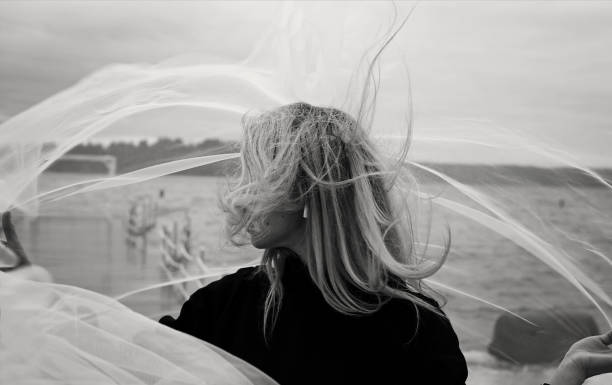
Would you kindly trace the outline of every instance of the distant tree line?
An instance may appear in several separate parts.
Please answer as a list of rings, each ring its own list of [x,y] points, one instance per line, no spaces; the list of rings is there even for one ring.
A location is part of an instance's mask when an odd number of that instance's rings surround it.
[[[222,141],[218,139],[209,139],[196,143],[185,143],[181,139],[161,138],[150,144],[145,139],[138,143],[122,142],[113,142],[107,145],[90,143],[77,145],[68,154],[113,155],[117,159],[117,173],[123,173],[173,160],[183,159],[192,157],[235,152],[239,152],[239,144],[235,142]],[[604,184],[582,170],[571,168],[548,168],[514,165],[456,164],[424,163],[422,164],[466,184],[508,184],[528,182],[543,185],[554,185],[595,186]],[[104,163],[95,162],[81,162],[65,160],[59,160],[50,166],[48,170],[56,172],[107,173]],[[178,174],[219,176],[226,174],[238,166],[238,161],[231,160],[182,171]],[[419,181],[428,182],[440,181],[440,178],[417,167],[410,166]],[[612,183],[612,169],[592,169],[608,183]]]
[[[200,156],[235,152],[239,152],[239,144],[235,142],[227,142],[216,139],[208,139],[195,143],[185,143],[179,138],[160,138],[152,143],[142,140],[138,143],[124,142],[112,142],[106,145],[98,143],[90,143],[80,144],[71,149],[67,154],[92,155],[113,155],[116,159],[116,173],[123,173],[170,161]],[[107,173],[106,166],[100,162],[86,162],[60,159],[51,165],[47,170],[55,172],[90,173]],[[236,162],[226,161],[182,171],[179,174],[202,175],[221,175],[227,172]]]

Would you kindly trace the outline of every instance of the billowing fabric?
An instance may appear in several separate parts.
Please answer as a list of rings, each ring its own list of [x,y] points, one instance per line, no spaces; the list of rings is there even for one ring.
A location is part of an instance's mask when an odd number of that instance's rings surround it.
[[[212,188],[218,180],[197,178],[183,180],[171,174],[240,157],[233,148],[223,153],[182,153],[143,162],[126,157],[116,175],[47,173],[51,165],[81,143],[120,136],[176,136],[194,115],[199,138],[240,139],[243,114],[267,109],[298,101],[339,108],[363,122],[382,153],[391,160],[400,158],[399,145],[409,139],[413,145],[402,165],[413,169],[416,185],[404,193],[419,220],[413,225],[421,236],[414,249],[425,260],[439,256],[444,244],[445,225],[452,230],[451,250],[445,265],[426,282],[449,299],[444,311],[449,315],[465,356],[480,357],[486,352],[499,316],[506,313],[546,335],[551,325],[535,324],[523,315],[536,310],[558,319],[570,333],[585,326],[559,316],[558,307],[587,313],[600,329],[612,327],[612,207],[610,175],[598,167],[610,158],[588,143],[609,143],[609,134],[598,132],[591,113],[577,114],[575,108],[586,104],[594,108],[609,99],[609,93],[588,93],[588,86],[572,93],[570,85],[607,84],[600,73],[592,72],[601,52],[611,52],[596,39],[610,34],[585,35],[565,26],[591,25],[584,15],[597,15],[593,23],[611,15],[604,3],[558,4],[507,3],[503,4],[405,3],[273,2],[256,18],[242,6],[205,3],[202,23],[215,19],[210,45],[191,47],[197,54],[150,62],[113,63],[92,72],[71,86],[0,123],[0,211],[18,211],[41,244],[26,245],[36,263],[64,271],[46,257],[52,245],[76,255],[67,265],[86,272],[102,244],[74,251],[74,243],[63,239],[53,244],[34,225],[52,216],[82,224],[91,213],[109,222],[127,222],[125,202],[132,195],[177,187],[174,199],[199,212],[193,222],[223,226],[215,205],[198,182]],[[154,383],[175,380],[197,383],[220,377],[214,353],[201,360],[185,353],[213,348],[135,315],[106,297],[66,286],[10,283],[2,274],[0,290],[1,369],[2,383],[67,381],[109,379],[108,373],[120,380],[149,381],[145,375],[124,372],[126,366],[138,372],[152,373]],[[232,256],[205,227],[199,237],[214,265],[243,263]],[[124,293],[104,293],[123,300],[202,277],[195,273],[175,281],[161,277]],[[501,364],[488,356],[470,363],[470,369],[486,368],[495,384]],[[474,167],[421,161],[417,154],[452,164],[465,153],[486,163]],[[380,371],[381,377],[426,366],[400,360]],[[530,43],[565,42],[570,34],[577,44],[564,44],[561,58]],[[392,331],[402,343],[412,329],[412,313],[397,311],[407,327]],[[242,337],[261,347],[259,324],[250,324]],[[136,336],[148,336],[133,355],[121,356],[124,344],[132,349]],[[229,366],[221,364],[231,380],[242,363],[228,358]],[[360,350],[341,329],[334,337],[353,347],[351,355]],[[96,316],[82,321],[76,311],[80,302]],[[283,369],[270,369],[253,357],[253,363],[281,379]],[[252,19],[259,20],[242,35],[235,27]],[[130,280],[121,272],[103,279],[116,283]],[[92,351],[80,347],[84,340],[97,348],[98,359],[92,360]],[[521,366],[514,366],[504,378],[523,373]],[[560,138],[573,138],[576,145],[559,145]],[[235,341],[226,347],[244,358]],[[115,260],[125,261],[127,256],[110,250]],[[141,331],[164,332],[163,340]],[[451,371],[436,368],[431,375],[442,375]],[[255,297],[246,309],[253,310],[260,299]],[[96,318],[104,332],[89,326]],[[556,122],[570,120],[577,124],[556,126]],[[506,26],[518,27],[519,33],[511,34]],[[217,307],[226,302],[220,293]]]
[[[163,326],[132,311],[123,305],[107,297],[71,286],[38,283],[14,278],[5,273],[0,273],[0,383],[5,384],[133,384],[143,385],[182,384],[273,385],[274,381],[247,363],[210,344]]]

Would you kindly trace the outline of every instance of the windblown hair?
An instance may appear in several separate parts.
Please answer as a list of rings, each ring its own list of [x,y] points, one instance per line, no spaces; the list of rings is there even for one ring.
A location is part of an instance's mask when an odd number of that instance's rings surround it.
[[[365,130],[349,115],[338,109],[314,106],[304,103],[295,103],[253,116],[244,116],[242,121],[244,133],[241,149],[240,175],[221,201],[226,214],[226,227],[230,239],[235,245],[248,243],[247,227],[273,211],[296,211],[308,207],[306,230],[307,248],[305,260],[309,273],[330,306],[342,313],[356,315],[375,312],[390,298],[404,298],[442,315],[438,310],[413,294],[424,290],[421,280],[435,273],[444,262],[450,248],[450,233],[441,256],[437,262],[425,259],[418,253],[414,218],[407,203],[408,193],[414,194],[414,179],[403,162],[393,162],[382,157]],[[283,295],[281,280],[286,249],[268,249],[264,252],[261,269],[265,271],[270,282],[264,313],[264,334],[274,327]]]

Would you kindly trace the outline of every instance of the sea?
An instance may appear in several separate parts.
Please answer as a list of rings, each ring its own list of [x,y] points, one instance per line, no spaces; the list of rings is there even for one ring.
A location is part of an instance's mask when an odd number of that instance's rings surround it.
[[[249,246],[238,247],[230,244],[224,236],[224,217],[218,202],[226,182],[224,178],[180,175],[159,178],[136,184],[77,195],[60,200],[42,202],[35,217],[16,216],[17,229],[33,262],[46,268],[58,283],[74,285],[113,297],[131,293],[120,301],[134,310],[156,320],[166,314],[177,315],[186,296],[211,280],[137,291],[182,276],[180,270],[171,272],[163,262],[161,234],[164,227],[168,232],[190,230],[190,251],[208,267],[229,269],[258,261],[262,252]],[[431,233],[420,237],[429,248],[419,247],[425,259],[434,259],[441,254],[447,224],[451,235],[450,253],[441,269],[425,282],[439,294],[470,365],[469,385],[543,383],[554,368],[550,365],[518,366],[491,359],[486,349],[493,338],[496,321],[507,310],[520,314],[531,311],[563,311],[589,314],[602,332],[609,328],[606,319],[592,303],[562,275],[550,266],[553,262],[537,257],[504,235],[504,231],[494,231],[465,216],[447,212],[431,216]],[[526,229],[543,238],[553,251],[569,253],[565,256],[586,272],[586,276],[605,294],[612,295],[612,200],[610,190],[593,186],[562,189],[556,186],[535,185],[519,186],[509,184],[503,187],[505,197],[514,199],[517,205],[504,202],[507,213]],[[158,214],[156,226],[144,236],[129,237],[130,211],[144,202],[154,202]],[[38,180],[38,191],[46,191],[95,176],[64,173],[45,173]],[[422,188],[447,199],[466,199],[446,186],[431,184]],[[200,274],[201,264],[191,262],[185,270],[190,274]],[[602,304],[602,311],[612,316],[612,307]],[[588,205],[576,200],[576,196],[589,197]],[[595,217],[609,220],[590,220]]]

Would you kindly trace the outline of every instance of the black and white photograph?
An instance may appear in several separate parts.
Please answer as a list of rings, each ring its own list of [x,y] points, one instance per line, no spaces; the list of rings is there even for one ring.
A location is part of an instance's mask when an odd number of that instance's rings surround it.
[[[20,385],[612,385],[612,1],[337,1],[1,0],[0,9],[0,384]]]

